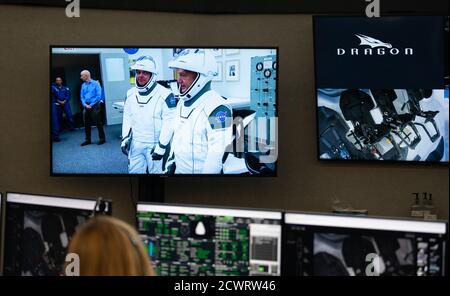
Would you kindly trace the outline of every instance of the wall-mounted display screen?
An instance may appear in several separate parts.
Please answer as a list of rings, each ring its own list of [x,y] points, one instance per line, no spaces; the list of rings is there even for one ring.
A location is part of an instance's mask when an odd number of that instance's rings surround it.
[[[362,17],[314,17],[314,33],[318,134],[318,159],[411,161],[418,162],[449,162],[449,129],[448,69],[445,65],[445,21],[445,17],[382,17],[373,19]]]
[[[226,175],[231,174],[269,176],[275,176],[278,153],[277,144],[277,67],[278,57],[276,48],[146,48],[104,47],[50,47],[50,69],[51,173],[55,175],[99,174],[208,175]]]

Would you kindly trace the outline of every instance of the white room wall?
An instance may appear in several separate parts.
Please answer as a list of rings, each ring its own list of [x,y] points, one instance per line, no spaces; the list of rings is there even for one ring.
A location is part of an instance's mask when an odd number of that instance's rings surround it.
[[[264,49],[240,49],[238,54],[226,55],[226,49],[224,49],[221,56],[216,57],[216,60],[222,64],[222,81],[213,81],[212,87],[222,95],[228,98],[237,98],[250,99],[251,68],[251,57],[276,54],[276,50]],[[227,61],[231,61],[233,60],[239,60],[240,72],[239,76],[239,81],[226,81],[226,77],[225,74]]]

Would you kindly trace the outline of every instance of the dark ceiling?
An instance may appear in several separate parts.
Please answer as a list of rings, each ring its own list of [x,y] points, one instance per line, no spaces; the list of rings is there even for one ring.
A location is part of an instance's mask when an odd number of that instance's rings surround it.
[[[350,14],[363,15],[369,0],[256,0],[79,0],[81,8],[105,9],[138,10],[168,12],[209,13],[218,14],[241,13],[247,14],[252,13],[270,14],[283,13],[328,14]],[[448,15],[449,5],[449,0],[378,0],[380,4],[381,15],[405,14],[426,15]],[[0,4],[30,5],[39,6],[54,6],[63,7],[67,5],[69,0],[0,0]]]

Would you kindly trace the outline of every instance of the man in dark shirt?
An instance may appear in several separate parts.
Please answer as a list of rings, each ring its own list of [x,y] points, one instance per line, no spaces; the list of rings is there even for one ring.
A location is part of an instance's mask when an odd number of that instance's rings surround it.
[[[74,130],[75,126],[71,109],[70,104],[71,94],[69,88],[63,85],[63,81],[61,77],[57,77],[54,84],[52,86],[52,91],[53,101],[56,107],[58,118],[59,126],[62,130],[63,123],[62,121],[63,117],[63,113],[65,113],[66,117],[69,122],[69,126],[70,130]]]

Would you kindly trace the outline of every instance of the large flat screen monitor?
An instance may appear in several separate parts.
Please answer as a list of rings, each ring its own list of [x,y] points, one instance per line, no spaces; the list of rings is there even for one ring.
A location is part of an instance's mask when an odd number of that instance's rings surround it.
[[[318,158],[322,160],[346,160],[420,162],[434,163],[449,162],[449,120],[448,67],[445,67],[448,53],[448,22],[445,17],[433,16],[382,17],[378,18],[356,17],[323,17],[314,17],[314,42],[318,135]]]
[[[3,272],[1,267],[2,265],[3,244],[3,206],[2,194],[0,191],[0,276],[3,275]]]
[[[447,274],[448,227],[446,222],[360,217],[318,214],[292,213],[286,213],[283,234],[283,271],[285,275],[307,276],[439,276]]]
[[[282,213],[274,211],[263,211],[257,210],[187,206],[152,204],[137,204],[137,228],[146,246],[148,253],[152,260],[158,275],[256,275],[280,275],[281,251],[281,231]]]
[[[108,175],[148,174],[157,175],[240,175],[275,176],[278,153],[277,144],[277,117],[278,111],[277,76],[278,48],[201,48],[143,47],[139,48],[121,47],[87,47],[51,46],[50,51],[50,104],[51,175],[85,175],[89,174]]]
[[[77,228],[91,217],[94,213],[100,211],[111,215],[111,204],[108,200],[100,203],[93,199],[68,198],[15,193],[7,193],[6,198],[5,218],[4,255],[4,275],[40,275],[62,275],[65,262],[66,250],[71,239]]]

